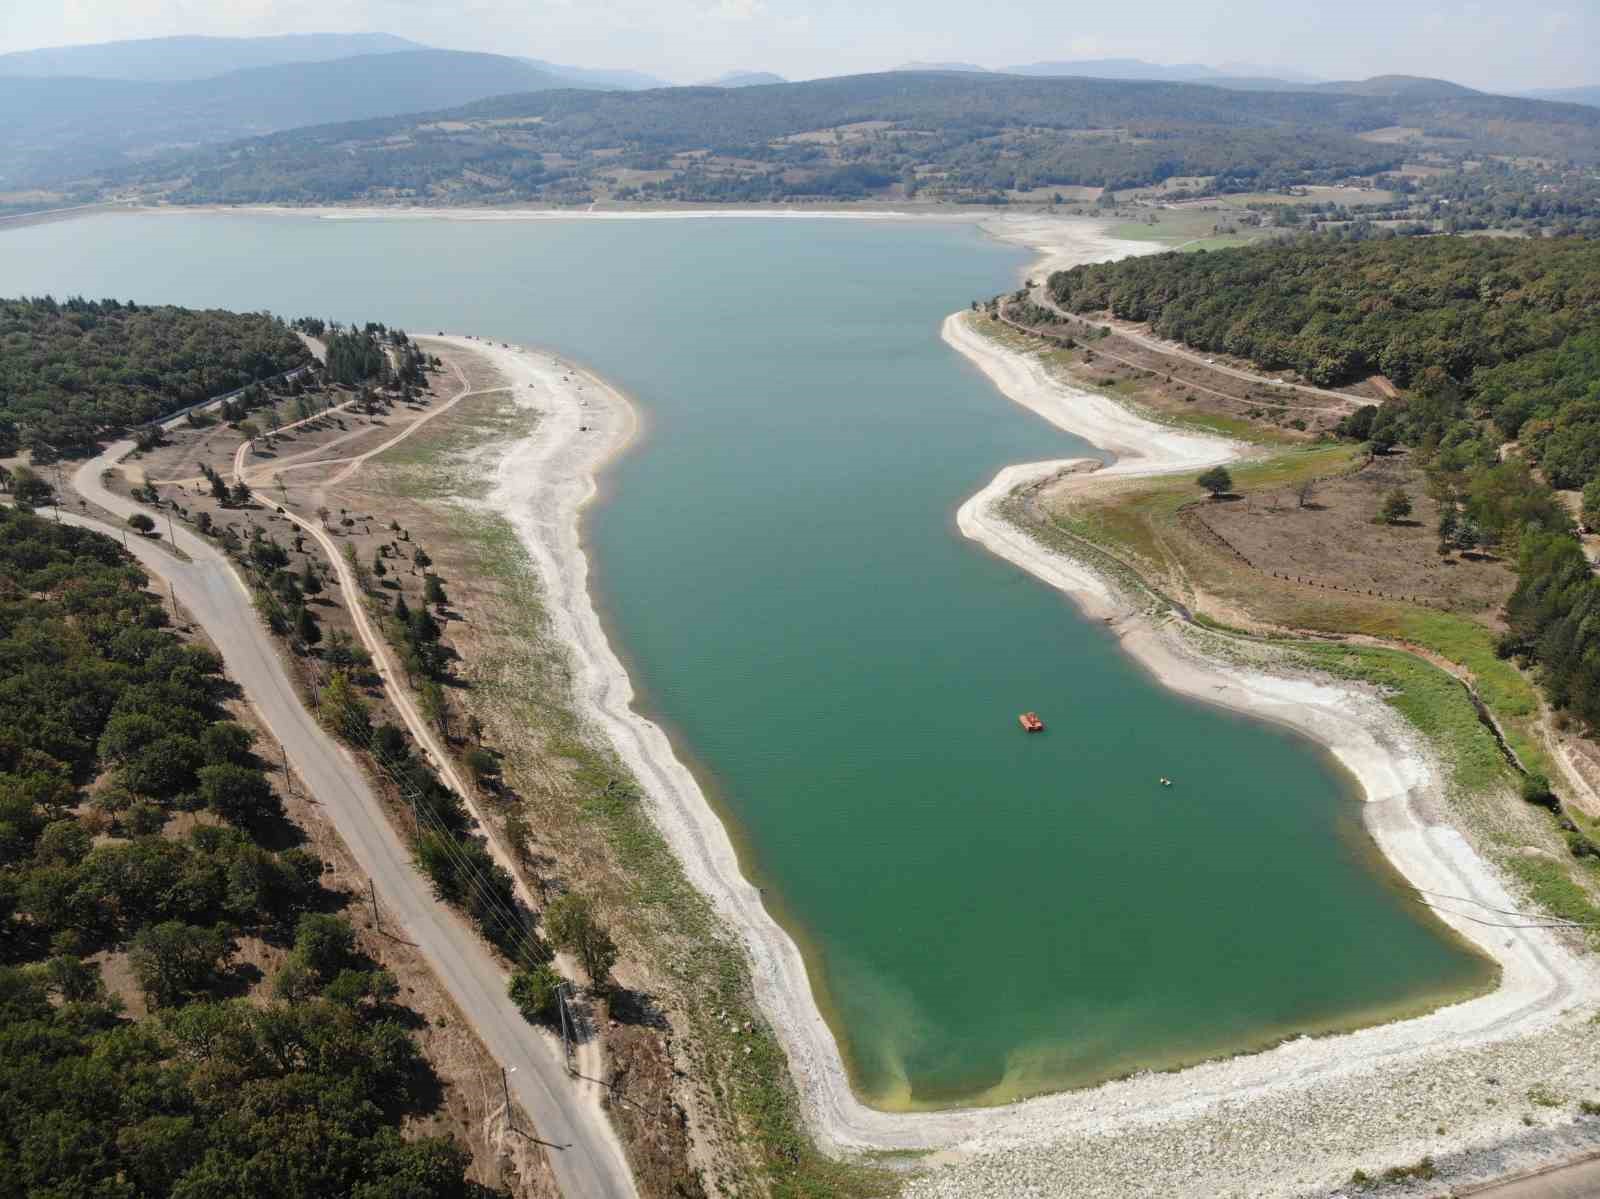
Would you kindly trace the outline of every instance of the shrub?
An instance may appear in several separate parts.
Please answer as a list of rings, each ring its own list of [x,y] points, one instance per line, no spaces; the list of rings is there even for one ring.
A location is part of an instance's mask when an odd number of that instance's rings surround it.
[[[563,981],[558,973],[547,963],[527,970],[518,970],[512,974],[507,992],[527,1020],[534,1023],[552,1023],[559,1017],[559,989]]]
[[[1410,515],[1413,510],[1412,502],[1404,489],[1396,487],[1386,495],[1380,513],[1382,522],[1389,525],[1396,525]]]
[[[148,534],[155,529],[155,523],[151,517],[141,512],[135,512],[126,519],[129,527],[142,534]]]
[[[1197,484],[1208,492],[1215,498],[1231,492],[1233,487],[1233,481],[1230,473],[1227,468],[1219,465],[1208,470],[1199,475],[1196,480]]]
[[[1526,802],[1554,810],[1559,809],[1559,800],[1553,792],[1548,777],[1541,773],[1533,772],[1524,776],[1521,783],[1521,796]]]

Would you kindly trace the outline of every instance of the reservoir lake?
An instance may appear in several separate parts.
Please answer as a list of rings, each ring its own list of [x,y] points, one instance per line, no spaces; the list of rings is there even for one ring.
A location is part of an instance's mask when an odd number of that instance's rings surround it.
[[[959,536],[954,509],[1008,463],[1098,453],[1007,400],[938,337],[945,314],[1012,286],[1032,256],[962,223],[785,219],[457,221],[331,220],[243,213],[147,213],[97,216],[0,232],[0,292],[215,306],[476,334],[554,350],[595,369],[636,399],[646,432],[603,476],[603,497],[584,517],[598,604],[649,715],[663,723],[728,823],[745,868],[806,954],[814,989],[863,1100],[889,1109],[1000,1102],[1421,1010],[1485,985],[1493,973],[1410,898],[1363,830],[1355,786],[1318,748],[1282,729],[1182,699],[1161,688],[1060,594]],[[1024,735],[1016,716],[1031,708],[1049,725],[1043,735]]]

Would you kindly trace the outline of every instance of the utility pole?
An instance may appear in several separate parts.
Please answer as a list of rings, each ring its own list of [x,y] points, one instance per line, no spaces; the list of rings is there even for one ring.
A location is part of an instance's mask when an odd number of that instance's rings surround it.
[[[286,748],[280,740],[280,751],[282,758],[282,767],[285,780],[286,789],[293,795],[293,783],[287,759]]]
[[[516,1127],[514,1114],[509,1093],[509,1073],[515,1071],[517,1067],[508,1067],[502,1066],[502,1073],[503,1093],[506,1110],[506,1116],[508,1124],[514,1131],[519,1131]]]
[[[169,528],[169,544],[175,549],[177,548],[173,528],[171,513],[170,508],[166,513],[166,517]]]
[[[558,985],[558,1004],[560,1011],[562,1026],[564,1057],[569,1075],[573,1073],[572,1060],[571,1035],[569,1031],[569,1025],[568,1010],[566,1002],[566,990],[567,984],[564,982]]]
[[[180,623],[179,609],[175,594],[175,590],[172,582],[169,577],[169,597],[171,601],[174,624]]]
[[[378,931],[382,932],[381,919],[376,898],[375,887],[375,881],[369,877],[369,893],[373,909],[374,923]]]

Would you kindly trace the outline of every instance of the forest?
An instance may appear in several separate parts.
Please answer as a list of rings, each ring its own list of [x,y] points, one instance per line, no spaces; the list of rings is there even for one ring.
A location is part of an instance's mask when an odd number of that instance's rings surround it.
[[[72,454],[89,450],[104,434],[148,422],[192,404],[311,363],[311,353],[283,322],[270,316],[76,298],[63,301],[44,297],[0,300],[0,455],[14,454],[20,446],[35,449],[42,461],[47,454]]]
[[[1600,160],[1600,111],[1469,93],[1456,96],[1364,95],[1310,92],[1240,92],[1188,84],[928,72],[891,72],[740,89],[676,88],[624,93],[558,89],[497,97],[442,112],[298,129],[127,169],[111,183],[159,188],[177,202],[295,202],[426,198],[443,204],[518,200],[587,201],[602,193],[617,198],[693,200],[855,198],[899,189],[949,199],[1003,199],[1006,190],[1071,185],[1129,187],[1192,175],[1219,176],[1223,187],[1277,187],[1394,170],[1408,153],[1403,146],[1361,139],[1361,132],[1399,126],[1424,128],[1463,155],[1546,155],[1586,165]]]
[[[1076,312],[1106,311],[1119,318],[1150,323],[1156,333],[1208,351],[1237,354],[1270,370],[1293,369],[1319,385],[1340,385],[1380,372],[1400,387],[1409,387],[1431,369],[1462,385],[1478,370],[1558,346],[1572,334],[1600,323],[1600,243],[1578,239],[1513,240],[1460,237],[1382,238],[1364,241],[1308,237],[1242,249],[1192,254],[1169,253],[1077,268],[1052,275],[1048,285],[1057,304]]]
[[[143,574],[110,538],[5,508],[0,511],[0,1059],[0,1193],[45,1196],[306,1197],[336,1195],[402,1199],[482,1194],[465,1176],[467,1153],[447,1138],[402,1136],[402,1122],[429,1111],[438,1084],[406,1026],[416,1016],[398,1005],[395,979],[362,955],[314,856],[296,845],[246,728],[229,720],[221,703],[230,691],[215,655],[172,634]],[[237,948],[246,938],[283,946],[286,962],[250,999],[255,969],[240,961]],[[137,1015],[107,978],[114,962],[136,990],[146,1014]]]
[[[1320,383],[1339,385],[1381,371],[1405,391],[1397,398],[1362,408],[1339,429],[1381,454],[1400,444],[1410,448],[1441,505],[1440,549],[1490,547],[1518,562],[1519,585],[1507,604],[1500,652],[1535,668],[1552,704],[1600,729],[1600,584],[1580,548],[1571,511],[1554,489],[1580,493],[1583,522],[1600,529],[1600,244],[1582,239],[1520,240],[1441,236],[1354,241],[1323,235],[1212,253],[1166,254],[1053,274],[1048,285],[1058,304],[1080,313],[1109,311],[1200,349],[1235,354],[1268,369],[1292,368]]]

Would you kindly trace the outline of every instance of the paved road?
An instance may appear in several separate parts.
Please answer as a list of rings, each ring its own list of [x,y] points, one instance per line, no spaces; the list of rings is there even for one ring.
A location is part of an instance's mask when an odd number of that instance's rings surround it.
[[[629,1199],[636,1194],[623,1151],[598,1101],[598,1089],[569,1079],[558,1044],[529,1025],[506,996],[506,974],[474,932],[435,900],[352,756],[329,737],[302,704],[271,639],[257,619],[243,583],[222,554],[204,539],[178,526],[175,543],[192,561],[184,563],[145,539],[130,539],[130,548],[150,572],[171,584],[179,600],[220,649],[230,675],[243,689],[302,780],[324,808],[339,835],[374,882],[383,917],[417,945],[490,1052],[499,1062],[514,1068],[509,1084],[545,1143],[558,1185],[566,1199]],[[121,517],[142,509],[104,486],[100,475],[134,447],[125,440],[79,469],[73,483],[88,500]],[[107,532],[105,524],[61,513],[64,520]]]

